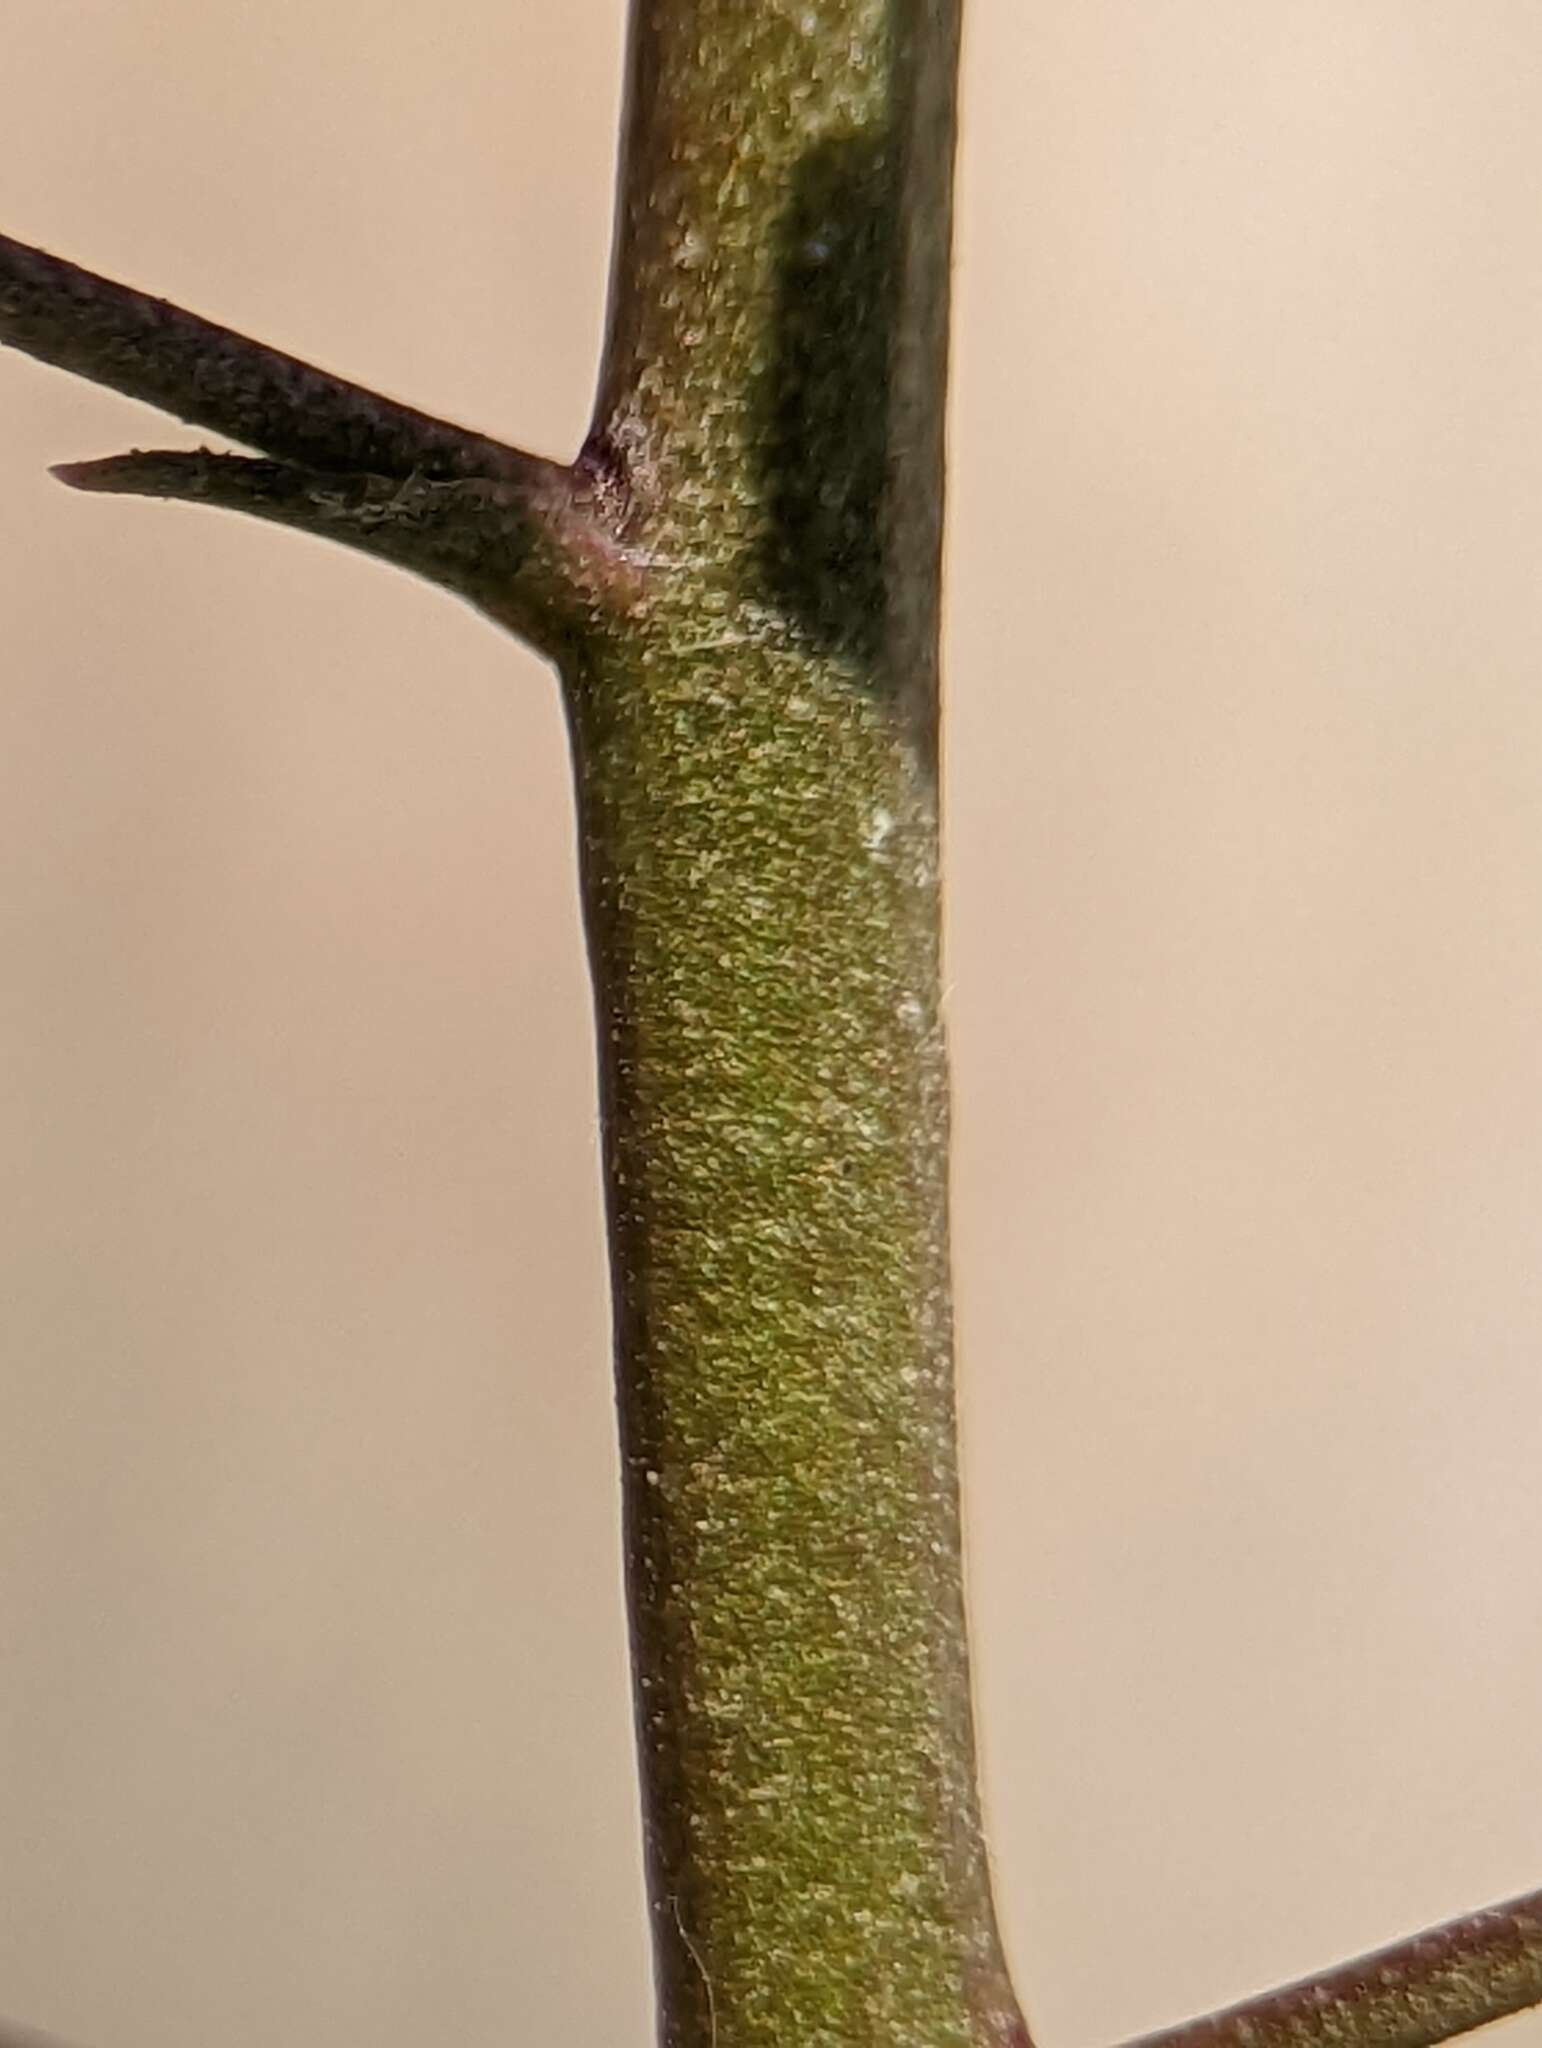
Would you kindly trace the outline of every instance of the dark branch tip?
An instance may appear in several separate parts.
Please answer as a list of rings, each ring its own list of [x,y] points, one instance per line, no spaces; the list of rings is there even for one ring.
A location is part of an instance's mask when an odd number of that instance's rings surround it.
[[[130,487],[123,480],[126,466],[138,463],[142,458],[142,451],[132,450],[122,455],[65,462],[49,465],[49,474],[71,489],[90,492],[122,491]]]

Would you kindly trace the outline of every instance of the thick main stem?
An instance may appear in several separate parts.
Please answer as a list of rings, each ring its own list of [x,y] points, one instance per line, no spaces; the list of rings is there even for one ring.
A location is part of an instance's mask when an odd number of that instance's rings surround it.
[[[567,667],[603,1065],[631,1594],[651,1897],[665,2039],[674,2048],[903,2048],[1010,2042],[1023,2036],[997,1943],[976,1801],[960,1564],[946,1218],[947,1087],[939,1005],[935,697],[944,324],[957,10],[916,0],[676,0],[636,10],[613,328],[590,459],[613,464],[630,489],[629,550],[649,567],[645,598]]]

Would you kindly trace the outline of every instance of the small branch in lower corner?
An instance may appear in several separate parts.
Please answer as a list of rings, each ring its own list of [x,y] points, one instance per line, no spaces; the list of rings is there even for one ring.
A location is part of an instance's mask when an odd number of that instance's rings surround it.
[[[1138,2039],[1126,2048],[1426,2048],[1542,2003],[1542,1894],[1540,1890],[1436,1927],[1328,1971],[1198,2019]]]

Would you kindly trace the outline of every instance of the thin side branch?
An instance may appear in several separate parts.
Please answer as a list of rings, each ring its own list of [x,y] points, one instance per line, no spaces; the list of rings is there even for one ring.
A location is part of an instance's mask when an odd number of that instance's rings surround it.
[[[1308,1979],[1128,2044],[1128,2048],[1425,2048],[1542,2003],[1542,1890],[1442,1925]]]
[[[526,478],[535,458],[344,380],[168,303],[0,235],[0,342],[273,456],[320,469],[394,476]]]
[[[439,480],[416,474],[404,478],[310,469],[297,464],[202,451],[138,451],[104,459],[55,465],[52,473],[70,487],[88,493],[127,495],[200,504],[238,511],[328,539],[413,570],[475,598],[512,585],[532,551],[529,495],[511,483],[482,478]]]
[[[617,539],[616,481],[582,461],[568,468],[419,412],[167,303],[0,235],[0,342],[262,451],[262,460],[200,451],[142,452],[55,468],[62,481],[77,489],[197,502],[237,510],[348,545],[449,586],[531,641],[554,652],[606,603],[625,598],[627,573]]]

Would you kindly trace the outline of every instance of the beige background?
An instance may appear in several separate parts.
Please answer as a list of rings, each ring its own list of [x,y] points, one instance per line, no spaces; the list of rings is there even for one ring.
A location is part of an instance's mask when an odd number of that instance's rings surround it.
[[[1542,9],[1520,0],[971,0],[965,98],[949,659],[951,1013],[959,1097],[958,1243],[981,1713],[1004,1921],[1046,2048],[1103,2044],[1542,1880],[1542,241]],[[41,469],[166,434],[142,410],[8,355],[0,360],[0,1682],[0,2009],[105,2048],[647,2042],[649,2027],[621,1617],[589,1038],[561,732],[550,678],[465,609],[386,570],[216,515],[69,498]],[[6,0],[0,224],[427,405],[564,455],[583,429],[602,310],[622,0]]]

